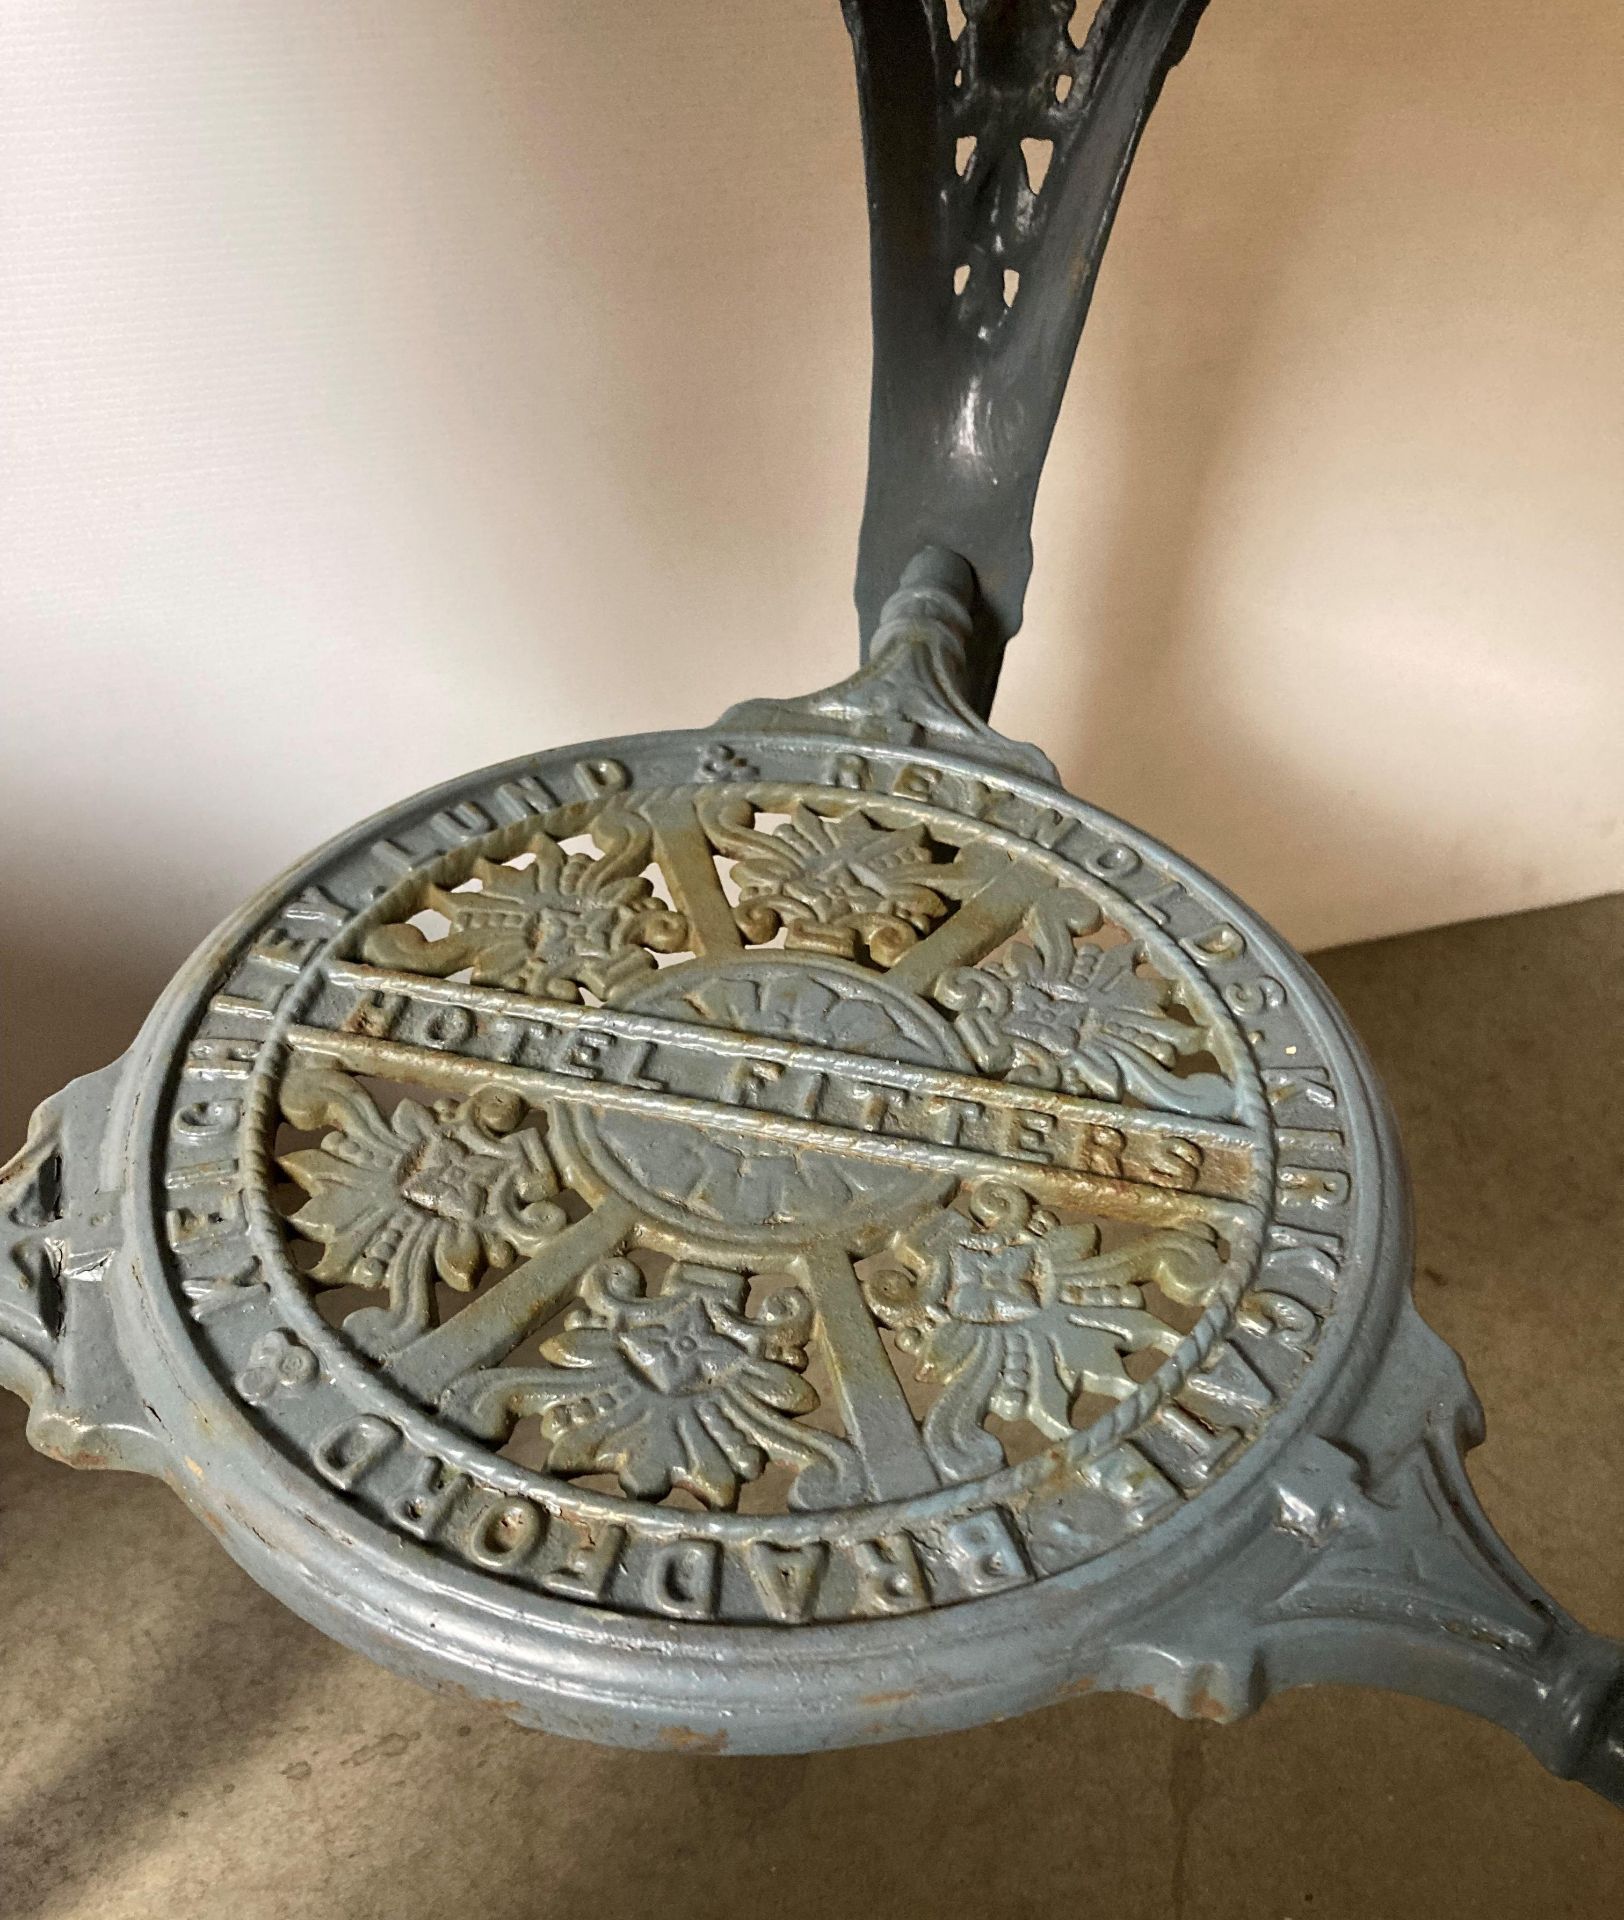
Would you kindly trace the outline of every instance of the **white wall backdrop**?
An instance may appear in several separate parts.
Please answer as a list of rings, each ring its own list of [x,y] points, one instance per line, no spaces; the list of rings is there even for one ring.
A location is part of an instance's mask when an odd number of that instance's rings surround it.
[[[350,818],[465,767],[584,735],[703,722],[731,697],[825,682],[853,660],[849,584],[863,471],[867,360],[864,211],[848,54],[834,0],[4,0],[0,12],[0,598],[6,1129],[15,1135],[29,1101],[120,1047],[173,964],[239,896]],[[1624,886],[1624,11],[1613,0],[1216,0],[1152,127],[1121,218],[1039,506],[1039,571],[998,710],[1006,730],[1043,741],[1076,788],[1180,845],[1309,947]]]

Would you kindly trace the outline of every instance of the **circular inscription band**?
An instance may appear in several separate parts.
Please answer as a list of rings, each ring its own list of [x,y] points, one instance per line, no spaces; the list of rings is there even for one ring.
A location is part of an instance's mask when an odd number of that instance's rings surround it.
[[[860,757],[804,741],[683,742],[617,743],[616,758],[495,770],[338,847],[254,911],[226,965],[187,1006],[158,1140],[165,1263],[194,1340],[264,1435],[366,1520],[522,1595],[659,1620],[811,1625],[947,1607],[1090,1568],[1213,1496],[1302,1399],[1370,1228],[1362,1190],[1362,1086],[1312,978],[1224,895],[1147,841],[1051,791],[880,749]]]

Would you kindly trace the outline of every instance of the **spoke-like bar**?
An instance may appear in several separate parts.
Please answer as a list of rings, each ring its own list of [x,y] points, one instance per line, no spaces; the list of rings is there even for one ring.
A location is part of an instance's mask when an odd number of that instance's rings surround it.
[[[499,1364],[535,1326],[557,1309],[568,1290],[592,1262],[618,1251],[632,1230],[636,1217],[626,1202],[611,1197],[589,1215],[563,1230],[544,1250],[514,1269],[438,1328],[417,1338],[388,1364],[386,1371],[404,1388],[432,1404],[445,1389],[469,1371]]]
[[[940,1482],[874,1321],[862,1297],[860,1283],[848,1257],[837,1247],[819,1247],[803,1256],[802,1267],[824,1339],[839,1406],[849,1436],[862,1459],[873,1495],[878,1499],[905,1498],[935,1489]]]
[[[963,1179],[995,1179],[1016,1184],[1051,1204],[1077,1206],[1102,1218],[1165,1226],[1208,1223],[1228,1233],[1257,1224],[1255,1207],[1237,1200],[1089,1173],[1014,1153],[992,1153],[849,1127],[825,1120],[807,1121],[757,1108],[618,1085],[609,1081],[445,1053],[433,1049],[318,1028],[293,1027],[287,1037],[294,1050],[383,1077],[470,1091],[491,1086],[509,1087],[537,1107],[560,1101],[739,1134],[792,1147],[944,1173]]]
[[[651,800],[643,810],[654,831],[655,856],[672,890],[674,905],[687,916],[696,953],[711,959],[742,951],[742,939],[720,879],[708,841],[699,822],[690,796],[673,792]]]
[[[1156,1139],[1176,1137],[1202,1146],[1254,1153],[1263,1147],[1258,1135],[1243,1124],[1123,1105],[1090,1097],[791,1040],[621,1009],[542,999],[501,988],[479,987],[349,961],[331,965],[328,979],[366,994],[395,995],[566,1029],[585,1030],[726,1059],[768,1061],[788,1069],[824,1074],[847,1081],[993,1106],[1007,1106]]]
[[[995,878],[964,900],[953,915],[888,968],[885,979],[904,988],[927,996],[938,979],[950,968],[974,964],[1016,930],[1033,898],[1034,878],[1012,861]]]

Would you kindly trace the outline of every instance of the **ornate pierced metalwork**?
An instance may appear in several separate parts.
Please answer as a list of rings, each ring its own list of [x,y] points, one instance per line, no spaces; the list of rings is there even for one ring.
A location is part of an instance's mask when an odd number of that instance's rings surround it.
[[[867,664],[819,694],[734,706],[716,728],[542,753],[450,783],[339,839],[238,913],[175,979],[129,1058],[51,1101],[0,1185],[0,1382],[29,1398],[32,1440],[65,1460],[152,1472],[182,1488],[249,1571],[322,1627],[412,1675],[461,1685],[530,1723],[597,1738],[777,1751],[946,1729],[1088,1688],[1135,1687],[1184,1712],[1226,1718],[1303,1679],[1386,1679],[1504,1720],[1553,1768],[1624,1795],[1624,1662],[1527,1580],[1477,1510],[1459,1458],[1480,1427],[1460,1365],[1413,1312],[1402,1170],[1369,1067],[1316,976],[1239,902],[1149,838],[1066,795],[1039,751],[1001,739],[982,718],[1025,584],[1030,498],[1106,229],[1139,128],[1200,7],[1191,0],[1107,0],[1085,29],[1051,0],[851,0],[874,205],[876,432],[859,593],[873,629]]]
[[[1204,1305],[1218,1283],[1221,1266],[1212,1236],[1175,1228],[1154,1233],[1102,1254],[1100,1228],[1091,1222],[1064,1226],[1018,1186],[988,1181],[968,1190],[962,1210],[945,1210],[897,1240],[892,1264],[881,1267],[865,1281],[865,1296],[879,1320],[897,1331],[897,1348],[913,1358],[916,1378],[943,1386],[922,1424],[926,1445],[939,1469],[952,1479],[970,1479],[1000,1466],[1004,1450],[985,1426],[989,1415],[1028,1423],[1048,1440],[1066,1440],[1079,1424],[1076,1403],[1085,1393],[1125,1400],[1136,1390],[1123,1362],[1128,1353],[1177,1353],[1182,1336],[1146,1308],[1145,1284],[1159,1284],[1172,1299]]]
[[[772,1462],[788,1465],[798,1476],[788,1495],[793,1506],[838,1504],[859,1494],[863,1479],[849,1444],[795,1420],[818,1409],[821,1398],[804,1378],[814,1315],[807,1295],[795,1287],[770,1294],[752,1318],[745,1310],[745,1277],[691,1263],[673,1264],[655,1291],[629,1259],[612,1259],[588,1268],[561,1332],[541,1347],[549,1367],[488,1370],[460,1381],[449,1399],[454,1418],[488,1437],[502,1437],[517,1418],[539,1415],[547,1468],[563,1474],[613,1473],[626,1493],[655,1501],[681,1489],[715,1510],[736,1506],[743,1484],[758,1480]]]
[[[521,861],[476,862],[473,872],[454,889],[429,888],[415,918],[433,914],[447,921],[446,933],[435,939],[410,922],[376,928],[367,941],[368,956],[382,964],[446,976],[463,970],[478,983],[580,998],[584,989],[600,997],[653,968],[656,954],[681,949],[687,932],[683,918],[662,906],[642,872],[651,858],[652,836],[648,825],[619,809],[601,814],[592,824],[603,853],[567,852],[545,834],[534,835]]]
[[[387,1121],[361,1083],[341,1072],[314,1070],[291,1075],[281,1087],[281,1110],[296,1128],[333,1127],[318,1146],[281,1155],[280,1165],[309,1197],[290,1219],[298,1234],[321,1249],[309,1276],[320,1283],[388,1290],[388,1314],[368,1310],[369,1346],[393,1346],[427,1329],[435,1281],[466,1294],[482,1273],[509,1268],[520,1256],[538,1253],[564,1224],[566,1215],[553,1201],[559,1185],[537,1133],[518,1129],[525,1110],[519,1098],[494,1086],[426,1108],[410,1098],[399,1099]]]
[[[1167,73],[1185,52],[1206,0],[963,0],[842,0],[856,55],[870,201],[874,347],[868,490],[858,562],[857,599],[865,640],[875,635],[884,604],[913,556],[933,543],[965,557],[975,569],[978,658],[970,697],[988,712],[1003,644],[1018,629],[1031,565],[1030,520],[1039,476],[1128,167]]]
[[[1131,942],[1100,949],[1073,937],[1098,931],[1102,918],[1092,905],[1055,894],[1032,906],[1023,923],[1024,938],[990,966],[955,971],[938,982],[937,999],[957,1013],[956,1029],[980,1068],[1026,1083],[1116,1100],[1125,1098],[1175,1112],[1232,1118],[1234,1091],[1219,1074],[1178,1071],[1208,1048],[1207,1035],[1175,1002],[1172,983],[1157,976]]]
[[[858,809],[830,819],[802,806],[768,834],[754,830],[747,800],[708,807],[705,821],[713,844],[735,860],[731,877],[739,895],[736,917],[747,939],[768,943],[781,930],[789,947],[851,958],[866,955],[888,965],[949,911],[922,826],[879,826]]]
[[[1234,1313],[1260,1246],[1269,1157],[1261,1094],[1230,1014],[1168,938],[1098,878],[1064,868],[1041,844],[935,803],[762,775],[759,752],[718,785],[719,754],[705,750],[691,784],[648,790],[628,767],[612,770],[612,830],[588,799],[503,827],[481,803],[456,815],[486,829],[384,892],[311,983],[311,1015],[291,1020],[266,1105],[313,1142],[274,1152],[295,1186],[271,1258],[290,1286],[348,1290],[323,1313],[342,1339],[456,1431],[518,1451],[563,1483],[611,1481],[620,1497],[725,1509],[838,1511],[1017,1466],[985,1421],[1026,1419],[1043,1442],[1086,1441],[1067,1411],[1078,1394],[1133,1395],[1122,1353],[1165,1355],[1172,1389]],[[541,983],[527,987],[515,944],[490,986],[458,933],[422,939],[417,915],[507,893],[539,846],[553,894]],[[634,943],[654,898],[692,944],[657,956]],[[880,1335],[919,1345],[910,1387],[936,1403],[916,1411]],[[1146,1307],[1144,1282],[1167,1304],[1211,1308],[1201,1337]],[[609,902],[632,966],[581,902]],[[604,851],[560,851],[588,818]],[[1057,1040],[1066,1070],[1027,1046],[1029,1032]],[[1210,1069],[1180,1077],[1160,1066],[1191,1054]],[[924,1291],[904,1306],[897,1279],[912,1272]],[[304,1336],[326,1347],[333,1335],[306,1316]],[[1124,1239],[1100,1254],[1101,1221]],[[1031,988],[1014,1013],[1011,981]],[[1015,1289],[994,1305],[998,1273]]]

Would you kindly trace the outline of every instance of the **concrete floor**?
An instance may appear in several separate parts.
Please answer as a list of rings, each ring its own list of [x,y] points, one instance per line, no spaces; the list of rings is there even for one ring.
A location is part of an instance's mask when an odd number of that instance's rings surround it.
[[[424,1694],[325,1641],[253,1587],[166,1491],[144,1481],[66,1471],[28,1453],[20,1405],[6,1400],[0,1424],[0,1910],[3,1919],[417,1920],[474,1905],[518,1916],[799,1916],[1080,1915],[1215,1920],[1389,1920],[1474,1914],[1503,1919],[1624,1915],[1624,1817],[1540,1770],[1507,1735],[1448,1710],[1375,1693],[1318,1691],[1285,1697],[1235,1729],[1181,1723],[1138,1698],[1096,1698],[962,1736],[807,1759],[725,1760],[618,1754],[528,1734],[456,1700]],[[1465,1355],[1491,1423],[1473,1473],[1490,1511],[1528,1566],[1591,1626],[1624,1635],[1624,1444],[1616,1393],[1624,1368],[1624,1139],[1618,1093],[1624,1074],[1624,896],[1337,951],[1319,959],[1389,1081],[1412,1157],[1420,1222],[1419,1298],[1428,1317]]]

